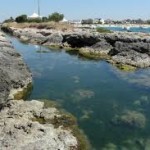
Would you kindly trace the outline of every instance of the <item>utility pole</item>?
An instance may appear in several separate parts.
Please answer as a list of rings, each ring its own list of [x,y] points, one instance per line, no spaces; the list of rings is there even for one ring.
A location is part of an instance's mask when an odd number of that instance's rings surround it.
[[[38,14],[40,18],[40,0],[38,0]]]

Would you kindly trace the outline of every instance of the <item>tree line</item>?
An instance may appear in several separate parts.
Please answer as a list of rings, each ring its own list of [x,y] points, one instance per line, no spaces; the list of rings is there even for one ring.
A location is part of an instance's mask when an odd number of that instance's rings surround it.
[[[5,20],[4,23],[13,22],[21,23],[30,22],[37,22],[38,23],[43,22],[47,22],[51,21],[58,22],[62,21],[64,17],[64,15],[57,12],[55,12],[51,14],[47,17],[42,17],[34,18],[30,18],[25,14],[17,16],[15,19],[13,17],[9,17],[11,18]]]

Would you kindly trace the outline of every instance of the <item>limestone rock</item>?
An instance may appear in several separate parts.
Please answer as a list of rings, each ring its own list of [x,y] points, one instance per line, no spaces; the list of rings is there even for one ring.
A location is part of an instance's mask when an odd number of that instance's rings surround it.
[[[42,117],[41,114],[44,114],[44,116],[47,116],[47,119],[51,120],[57,116],[61,115],[57,109],[53,108],[44,108],[44,103],[42,102],[37,101],[33,100],[34,101],[11,101],[1,110],[0,121],[0,143],[1,147],[0,149],[5,150],[11,150],[9,149],[18,150],[27,150],[25,149],[32,150],[34,149],[39,150],[72,150],[77,150],[78,148],[78,143],[76,138],[72,134],[70,129],[63,129],[63,126],[59,126],[58,128],[55,128],[53,124],[49,122],[50,123],[45,123],[43,124],[38,121],[38,118]]]
[[[1,34],[0,37],[0,73],[0,81],[1,83],[0,88],[1,92],[0,97],[0,105],[4,104],[5,100],[6,102],[8,98],[8,94],[14,89],[21,89],[25,87],[30,83],[32,82],[32,79],[31,74],[26,64],[24,63],[22,58],[20,54],[15,50],[10,42]]]
[[[105,59],[111,63],[116,64],[130,65],[136,67],[142,68],[150,66],[150,34],[142,33],[117,32],[111,33],[100,33],[94,32],[90,30],[78,30],[78,29],[66,32],[49,29],[26,28],[22,29],[2,26],[2,29],[6,32],[8,32],[20,38],[21,40],[30,42],[32,43],[45,45],[47,46],[60,48],[65,47],[76,48],[83,49],[78,52],[80,53],[85,57],[90,57],[98,59],[102,59],[101,58]],[[107,54],[103,56],[100,55],[103,54]]]

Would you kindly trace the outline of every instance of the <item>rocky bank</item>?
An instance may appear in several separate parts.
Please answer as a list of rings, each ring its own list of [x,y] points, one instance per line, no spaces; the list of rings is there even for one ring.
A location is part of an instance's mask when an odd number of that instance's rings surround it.
[[[32,76],[27,66],[23,61],[23,60],[20,54],[15,50],[10,42],[5,38],[4,34],[0,32],[0,83],[0,105],[2,108],[2,105],[6,103],[9,99],[14,99],[15,95],[25,90],[32,81]]]
[[[88,149],[88,144],[83,140],[85,139],[77,127],[76,119],[70,115],[60,111],[53,106],[46,107],[45,103],[40,101],[33,100],[31,101],[15,100],[16,98],[21,99],[27,90],[28,92],[28,87],[32,81],[32,76],[27,66],[24,62],[20,54],[16,52],[12,45],[6,38],[3,33],[0,33],[0,150],[27,150],[25,149],[32,150],[34,149],[39,150],[77,150]]]
[[[69,50],[74,50],[74,49],[78,50],[79,54],[83,56],[95,59],[104,59],[111,63],[112,63],[123,69],[132,66],[134,67],[130,69],[132,69],[135,67],[143,68],[145,67],[149,67],[150,65],[150,34],[146,33],[133,33],[125,32],[103,33],[99,33],[94,31],[86,30],[81,30],[75,29],[72,31],[64,31],[66,32],[56,30],[48,29],[26,28],[21,29],[17,28],[9,27],[3,24],[2,29],[6,32],[8,32],[17,37],[24,42],[30,42],[36,44],[40,44],[46,46],[58,48],[63,48]]]

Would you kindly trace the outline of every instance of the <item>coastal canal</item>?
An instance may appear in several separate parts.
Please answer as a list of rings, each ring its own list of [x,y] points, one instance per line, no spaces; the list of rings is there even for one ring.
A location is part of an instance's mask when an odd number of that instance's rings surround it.
[[[28,65],[33,75],[33,90],[28,99],[44,99],[56,101],[63,108],[74,115],[77,119],[80,127],[87,136],[94,150],[140,150],[148,148],[150,149],[150,85],[150,68],[142,69],[132,72],[124,72],[104,61],[100,61],[88,60],[79,56],[76,54],[70,54],[62,50],[55,50],[49,49],[35,45],[22,43],[15,38],[9,37],[17,51],[21,54]]]

